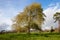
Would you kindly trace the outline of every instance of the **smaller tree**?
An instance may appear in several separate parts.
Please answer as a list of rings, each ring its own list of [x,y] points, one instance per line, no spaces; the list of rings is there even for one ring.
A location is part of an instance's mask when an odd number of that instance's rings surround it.
[[[53,17],[56,23],[57,20],[58,22],[59,25],[58,26],[59,33],[60,31],[60,12],[56,12]]]

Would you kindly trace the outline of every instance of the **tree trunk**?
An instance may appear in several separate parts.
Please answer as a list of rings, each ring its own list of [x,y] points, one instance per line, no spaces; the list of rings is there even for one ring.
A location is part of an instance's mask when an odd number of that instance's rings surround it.
[[[60,19],[58,22],[59,27],[58,25],[58,30],[60,34]]]
[[[30,30],[31,24],[31,13],[28,18],[28,34],[30,34]]]
[[[28,31],[27,31],[29,35],[30,33],[30,27],[28,27]]]

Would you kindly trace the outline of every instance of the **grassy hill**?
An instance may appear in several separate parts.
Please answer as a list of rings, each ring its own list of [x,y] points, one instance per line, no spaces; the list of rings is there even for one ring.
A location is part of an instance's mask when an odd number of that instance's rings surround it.
[[[35,33],[27,34],[23,33],[25,34],[21,33],[10,33],[6,34],[0,34],[0,40],[60,40],[60,33]]]

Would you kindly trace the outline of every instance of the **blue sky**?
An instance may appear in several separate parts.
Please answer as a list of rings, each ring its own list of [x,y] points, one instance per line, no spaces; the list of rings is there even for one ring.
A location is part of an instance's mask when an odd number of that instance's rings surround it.
[[[47,16],[46,21],[47,21],[44,26],[47,26],[48,29],[48,26],[51,26],[53,21],[53,18],[52,17],[55,12],[60,11],[60,0],[0,0],[0,24],[6,23],[10,25],[12,24],[12,23],[11,19],[15,16],[20,12],[23,11],[24,8],[30,4],[35,3],[33,2],[38,3],[40,3],[43,9],[43,11]],[[57,25],[53,23],[53,26],[55,26]],[[48,18],[48,17],[51,19],[50,21]]]
[[[17,12],[23,11],[24,8],[28,5],[32,3],[36,2],[41,4],[43,9],[46,9],[50,3],[55,3],[60,2],[60,0],[0,0],[0,9],[4,10],[5,11],[3,15],[8,17],[12,17],[16,15],[14,14],[17,14]],[[14,11],[15,11],[15,12],[14,13]],[[11,14],[12,14],[12,15],[11,16]]]

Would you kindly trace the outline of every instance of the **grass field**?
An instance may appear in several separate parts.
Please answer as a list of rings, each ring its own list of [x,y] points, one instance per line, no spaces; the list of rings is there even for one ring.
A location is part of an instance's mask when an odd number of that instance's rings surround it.
[[[0,34],[0,40],[60,40],[60,33],[34,33],[28,34],[16,33],[10,33],[6,34]]]

